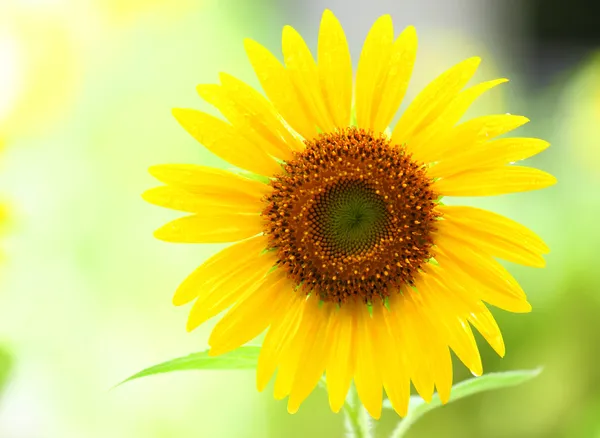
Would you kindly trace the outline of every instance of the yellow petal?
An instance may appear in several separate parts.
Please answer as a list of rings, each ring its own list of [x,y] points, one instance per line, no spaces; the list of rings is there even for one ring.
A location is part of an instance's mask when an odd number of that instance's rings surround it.
[[[449,219],[441,221],[436,225],[439,235],[452,236],[449,238],[459,240],[475,249],[491,256],[501,258],[511,262],[521,264],[526,266],[541,267],[545,267],[545,261],[539,252],[533,250],[529,247],[516,239],[499,235],[495,235]]]
[[[211,285],[217,283],[228,276],[237,275],[249,261],[259,256],[268,245],[268,240],[263,236],[258,236],[235,244],[228,247],[219,252],[208,259],[183,281],[176,291],[173,298],[173,304],[177,306],[184,305],[197,297],[200,292]]]
[[[288,413],[296,413],[300,405],[314,389],[323,375],[326,366],[327,354],[330,347],[329,330],[330,316],[333,306],[327,303],[319,307],[319,301],[317,297],[308,299],[306,312],[311,312],[315,321],[311,328],[307,332],[306,341],[300,355],[296,374],[294,380],[288,403]]]
[[[293,289],[288,281],[284,270],[278,269],[275,273],[269,274],[263,285],[247,297],[235,304],[215,326],[211,334],[208,342],[211,347],[210,354],[215,355],[222,354],[235,349],[256,337],[266,329],[281,308],[286,308],[293,297]]]
[[[303,383],[310,384],[307,380],[302,381],[303,377],[298,375],[304,373],[303,364],[303,358],[312,343],[320,342],[315,339],[321,328],[323,314],[319,308],[319,298],[314,294],[304,301],[304,306],[302,316],[297,331],[293,336],[289,336],[286,341],[286,346],[281,349],[280,358],[277,374],[274,387],[274,398],[281,399],[290,394],[290,403],[288,403],[288,411],[292,413],[296,412],[304,398],[309,394],[312,388],[303,394],[299,393],[296,398],[292,401],[291,393],[294,388],[295,382],[300,379],[299,386]],[[296,391],[304,391],[309,388],[301,388],[296,384]],[[323,368],[321,371],[321,376],[325,365],[323,360]]]
[[[302,372],[298,368],[298,364],[303,349],[306,343],[312,341],[307,338],[308,333],[313,331],[317,321],[309,315],[308,316],[305,307],[299,327],[295,334],[289,337],[286,343],[286,347],[282,349],[279,358],[279,362],[274,387],[273,395],[275,399],[279,400],[284,398],[290,394],[297,372]]]
[[[532,308],[531,304],[524,298],[516,298],[516,297],[504,294],[501,290],[492,288],[486,285],[488,287],[482,287],[478,292],[480,299],[491,305],[504,310],[515,313],[527,313],[531,312]],[[480,287],[480,283],[478,283],[471,278],[466,278],[464,282],[465,287]]]
[[[514,278],[497,262],[488,256],[484,256],[459,242],[450,242],[437,238],[436,261],[455,276],[457,282],[461,283],[465,289],[470,291],[480,299],[504,310],[520,313],[529,312],[532,308],[527,301],[524,293]]]
[[[143,199],[152,204],[176,210],[193,213],[201,213],[210,212],[210,214],[216,216],[236,214],[255,214],[261,211],[264,207],[263,203],[258,199],[254,199],[243,196],[239,197],[224,190],[221,196],[195,194],[173,186],[160,186],[146,191],[142,194]]]
[[[481,310],[478,306],[479,299],[477,295],[463,288],[462,284],[457,280],[453,272],[446,266],[429,263],[422,267],[422,271],[426,276],[427,281],[430,287],[434,287],[439,291],[443,291],[444,298],[450,300],[449,308],[458,315],[465,315]]]
[[[264,196],[271,192],[272,188],[268,185],[241,176],[227,171],[215,168],[188,164],[167,164],[165,165],[156,165],[149,168],[150,174],[160,181],[166,184],[175,186],[191,193],[219,197],[225,197],[229,196],[242,197],[259,200]]]
[[[380,370],[383,386],[388,397],[395,411],[402,417],[406,415],[408,408],[410,393],[410,376],[402,360],[401,353],[403,346],[397,342],[397,337],[393,335],[392,330],[398,329],[390,324],[389,317],[389,312],[382,303],[373,303],[373,314],[371,328],[371,337],[374,341],[376,366]]]
[[[482,335],[500,357],[504,357],[505,353],[505,347],[501,332],[493,316],[492,315],[483,303],[479,303],[480,311],[472,313],[468,316],[468,320]]]
[[[399,374],[405,373],[410,381],[419,362],[420,349],[419,340],[415,339],[410,331],[412,326],[409,313],[404,291],[397,291],[388,298],[387,312],[382,311],[389,332],[393,342],[397,345],[397,352],[399,360]],[[396,411],[400,414],[403,410],[401,403],[396,403],[399,405]]]
[[[504,166],[479,169],[465,172],[435,181],[431,187],[433,191],[443,196],[489,196],[541,189],[556,184],[556,178],[546,172],[532,168],[520,166]]]
[[[481,375],[483,371],[479,352],[471,329],[469,325],[456,310],[456,303],[449,299],[449,292],[439,283],[434,284],[429,275],[423,273],[415,283],[424,307],[424,312],[428,314],[432,323],[439,330],[439,334],[445,337],[449,345],[459,358],[471,371],[474,375]]]
[[[458,266],[463,271],[471,276],[486,280],[484,283],[503,290],[508,294],[521,298],[525,298],[525,294],[519,284],[503,266],[491,257],[469,245],[464,244],[463,242],[447,235],[438,235],[437,232],[435,236],[436,252],[435,259],[441,264],[440,258],[444,258],[450,260]]]
[[[252,120],[255,124],[254,128],[259,132],[262,138],[270,140],[282,153],[289,157],[289,149],[299,151],[304,149],[304,145],[299,137],[288,129],[283,119],[276,111],[275,107],[257,91],[242,81],[226,73],[220,73],[220,78],[222,86],[232,98],[239,102],[246,112],[242,115],[245,119],[245,127],[248,123],[248,116],[252,116]]]
[[[254,258],[249,261],[233,274],[226,275],[214,281],[201,290],[190,312],[186,328],[190,331],[194,329],[207,320],[211,318],[229,307],[246,294],[253,293],[256,288],[261,286],[266,280],[268,271],[273,267],[277,260],[276,254],[272,252],[268,252]]]
[[[549,249],[542,239],[532,231],[526,227],[504,216],[485,210],[477,208],[465,206],[445,206],[439,205],[436,210],[443,215],[445,220],[452,222],[467,232],[472,230],[490,237],[505,239],[517,245],[522,246],[538,253],[543,254],[548,253]]]
[[[173,114],[184,129],[209,150],[216,155],[234,165],[258,174],[269,176],[280,172],[281,168],[277,162],[271,158],[261,146],[250,143],[238,135],[235,128],[219,119],[202,112],[191,109],[177,109],[173,109]]]
[[[437,158],[443,160],[465,152],[478,146],[482,145],[495,137],[511,131],[529,122],[529,119],[523,116],[507,114],[499,115],[488,115],[475,118],[467,121],[453,128],[446,136],[436,141],[445,146]]]
[[[318,41],[318,70],[321,89],[335,126],[341,128],[349,127],[350,122],[352,99],[352,66],[350,54],[344,31],[338,20],[330,10],[325,10],[322,17]]]
[[[411,143],[414,136],[431,123],[445,110],[447,106],[457,95],[474,74],[480,62],[480,58],[472,57],[454,66],[439,76],[424,89],[409,106],[396,125],[392,133],[392,138],[395,144],[406,144],[411,153]]]
[[[356,366],[354,379],[359,397],[367,412],[375,419],[379,419],[382,407],[382,386],[381,377],[376,366],[374,358],[374,348],[373,339],[369,337],[370,331],[369,324],[372,324],[371,318],[366,307],[363,303],[355,303],[355,310],[358,314],[356,356]]]
[[[507,292],[503,289],[485,282],[477,276],[469,276],[469,274],[460,270],[460,267],[447,259],[440,256],[441,263],[448,268],[452,270],[456,282],[460,283],[465,291],[469,291],[479,299],[501,309],[516,313],[526,313],[531,311],[531,305],[527,302],[525,297],[518,297]]]
[[[285,26],[283,30],[282,39],[282,47],[285,65],[291,79],[301,100],[305,103],[306,108],[310,111],[309,115],[314,123],[324,132],[331,132],[334,128],[333,120],[327,108],[321,89],[318,70],[315,62],[309,49],[300,34],[290,26]]]
[[[312,120],[309,108],[301,101],[289,74],[281,64],[268,50],[258,43],[247,38],[244,42],[247,55],[266,95],[288,124],[301,135],[306,139],[311,139],[317,136],[317,130]]]
[[[422,314],[418,305],[415,301],[415,295],[407,289],[399,297],[390,296],[390,315],[394,326],[398,327],[399,342],[406,351],[406,365],[408,369],[414,386],[418,393],[426,402],[430,402],[433,395],[435,378],[433,372],[433,365],[430,359],[430,345],[439,341],[439,336],[430,323],[427,316]]]
[[[384,68],[382,72],[381,87],[376,86],[373,96],[374,102],[371,108],[371,121],[370,126],[374,132],[383,132],[387,129],[399,108],[404,97],[411,77],[416,57],[418,44],[416,31],[413,26],[408,26],[400,35],[393,44],[388,66]]]
[[[370,30],[366,38],[360,57],[357,69],[356,76],[355,100],[358,128],[371,129],[371,115],[374,110],[376,92],[378,94],[377,86],[385,77],[382,72],[388,67],[393,43],[394,33],[392,21],[390,15],[385,15],[378,18]]]
[[[461,119],[477,98],[490,89],[500,84],[507,82],[507,79],[498,79],[492,81],[484,82],[469,88],[459,93],[434,122],[425,127],[419,134],[415,135],[411,142],[410,147],[414,158],[419,161],[426,163],[437,161],[447,146],[447,141],[443,138],[448,135],[448,131]]]
[[[447,304],[445,306],[449,312],[453,312],[458,318],[461,325],[465,325],[467,321],[477,328],[499,355],[504,356],[504,344],[498,326],[486,307],[480,300],[480,290],[470,287],[470,281],[466,281],[445,263],[437,266],[429,264],[424,270],[430,277],[435,279],[446,300],[452,303],[453,309]],[[448,375],[437,377],[436,384],[441,398],[443,386],[444,396],[449,397],[452,377],[450,372],[450,383],[448,383]],[[450,359],[443,357],[437,357],[433,362],[437,364]],[[438,353],[442,350],[438,348],[432,348],[433,352]],[[437,370],[442,373],[447,370],[441,367]]]
[[[409,329],[410,331],[405,334],[402,344],[405,351],[405,365],[411,370],[411,378],[417,391],[425,401],[431,402],[435,384],[442,403],[447,402],[452,385],[452,362],[444,333],[442,333],[432,325],[430,321],[432,317],[424,307],[422,299],[418,297],[419,293],[405,287],[401,297],[391,297],[390,302],[390,315],[393,315],[398,303],[398,298],[403,302],[405,308],[410,310],[398,316],[404,329],[400,333]]]
[[[444,345],[440,345],[436,348],[432,348],[432,366],[436,389],[442,403],[446,404],[449,400],[451,392],[453,379],[453,368],[452,361],[448,347]]]
[[[482,363],[479,351],[469,323],[464,318],[456,318],[452,328],[452,326],[448,325],[451,334],[449,345],[459,358],[475,376],[481,376],[483,373]]]
[[[272,104],[250,86],[230,75],[221,72],[220,77],[222,85],[210,84],[198,84],[197,91],[202,98],[219,109],[224,116],[229,120],[238,134],[255,145],[262,148],[269,154],[280,160],[290,160],[292,156],[292,150],[301,150],[303,146],[299,139],[293,136],[278,117]]]
[[[262,233],[264,226],[264,221],[259,213],[253,214],[240,214],[236,212],[216,211],[209,210],[200,215],[187,216],[170,222],[155,231],[154,235],[157,239],[169,242],[184,243],[225,243],[238,241]]]
[[[522,160],[539,153],[548,147],[549,143],[543,140],[532,138],[506,138],[492,141],[473,148],[467,149],[450,156],[447,156],[428,170],[428,174],[433,178],[446,177],[457,174],[461,172],[478,168],[500,166]]]
[[[326,371],[326,380],[330,406],[333,412],[338,412],[344,404],[351,382],[354,371],[355,361],[355,356],[354,349],[357,326],[357,322],[355,316],[348,306],[343,306],[336,312],[332,312],[332,321],[329,327],[330,351],[327,358]]]
[[[257,388],[260,392],[265,388],[271,377],[280,363],[280,356],[295,336],[300,326],[305,305],[306,300],[305,296],[300,296],[299,292],[293,292],[295,299],[291,301],[287,309],[282,308],[281,312],[271,325],[264,340],[259,357],[257,368]]]

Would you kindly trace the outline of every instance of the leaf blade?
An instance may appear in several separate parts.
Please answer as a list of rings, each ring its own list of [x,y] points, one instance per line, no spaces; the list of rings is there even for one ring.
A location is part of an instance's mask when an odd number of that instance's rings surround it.
[[[149,376],[176,371],[203,370],[246,370],[255,369],[257,364],[260,348],[253,346],[245,346],[228,353],[217,356],[209,356],[208,351],[200,352],[177,358],[146,368],[122,381],[118,386],[130,381]]]
[[[534,378],[540,374],[542,370],[541,368],[530,370],[522,370],[493,373],[489,373],[479,377],[468,379],[457,384],[452,389],[452,395],[448,403],[482,392],[498,389],[516,386]],[[424,402],[420,397],[412,396],[409,407],[409,411],[406,417],[400,421],[390,438],[401,438],[406,432],[417,420],[428,412],[443,405],[442,404],[436,392],[433,397],[430,403]],[[382,407],[392,409],[391,403],[386,398]]]

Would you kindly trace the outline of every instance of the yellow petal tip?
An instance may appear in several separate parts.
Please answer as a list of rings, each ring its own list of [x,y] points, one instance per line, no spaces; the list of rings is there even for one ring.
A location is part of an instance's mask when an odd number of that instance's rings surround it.
[[[145,201],[151,204],[159,206],[164,206],[166,205],[160,201],[164,198],[163,194],[165,189],[169,189],[169,186],[159,186],[152,188],[145,191],[141,194],[141,198]]]
[[[483,369],[481,368],[478,368],[474,369],[469,369],[469,370],[474,377],[481,377],[483,374]]]
[[[149,174],[157,179],[161,179],[159,177],[161,173],[161,171],[164,167],[166,165],[153,165],[148,168],[148,172]]]
[[[244,38],[243,41],[244,48],[247,50],[250,47],[254,46],[258,43],[254,40],[250,38]]]
[[[177,240],[173,238],[174,235],[173,230],[173,226],[171,221],[154,231],[153,236],[157,239],[166,242],[176,242]]]
[[[200,84],[196,85],[196,90],[198,94],[202,97],[202,94],[209,90],[212,87],[216,85],[217,84]]]
[[[403,418],[407,415],[408,411],[408,397],[406,401],[407,402],[400,402],[400,406],[398,406],[398,403],[395,403],[390,400],[389,400],[394,410],[399,416]]]
[[[225,83],[235,80],[235,77],[231,75],[226,72],[219,72],[218,77],[219,75],[219,79],[222,84]]]
[[[376,22],[377,22],[383,21],[392,23],[392,18],[390,14],[384,14],[378,18]]]
[[[368,411],[370,416],[375,420],[379,420],[381,416],[381,408],[380,408],[376,411],[371,412],[368,408],[367,411]]]
[[[259,360],[259,367],[257,368],[256,379],[256,387],[258,392],[262,392],[264,390],[271,379],[272,375],[272,373],[267,372],[266,373],[264,369],[260,367],[260,358]]]
[[[181,299],[181,297],[180,299],[177,293],[173,296],[172,300],[172,304],[175,306],[180,306],[184,304]]]
[[[530,120],[528,117],[520,115],[514,115],[507,113],[507,115],[512,117],[515,121],[519,121],[519,125],[517,126],[521,126],[526,124],[530,122]]]
[[[218,356],[224,353],[213,347],[209,349],[208,354],[209,356],[213,357]]]
[[[557,178],[550,174],[547,174],[548,187],[549,186],[551,186],[557,183]]]
[[[196,91],[201,98],[207,102],[214,105],[216,101],[219,102],[220,93],[222,90],[221,86],[217,84],[198,84],[196,87]]]
[[[297,413],[298,409],[299,409],[299,405],[290,398],[287,405],[287,410],[289,414],[293,414]]]
[[[183,108],[172,108],[171,111],[172,115],[177,119],[179,120],[180,117],[184,114],[186,110]]]
[[[153,232],[154,239],[155,238],[159,240],[166,241],[164,237],[164,232],[163,228],[165,227],[161,227]]]
[[[339,404],[335,404],[331,402],[331,399],[329,403],[331,411],[335,413],[339,413],[344,404],[344,403]]]
[[[450,393],[442,393],[438,392],[438,395],[442,404],[445,405],[447,404],[450,398]]]
[[[325,17],[330,18],[336,18],[334,13],[329,9],[325,9],[323,12],[322,17],[325,18]]]
[[[479,56],[474,56],[470,58],[469,57],[466,61],[465,59],[465,63],[471,64],[474,67],[478,67],[480,64],[482,60]]]
[[[199,323],[189,318],[186,324],[186,330],[187,332],[191,332],[195,329],[200,325]]]
[[[547,141],[542,139],[538,139],[541,150],[543,150],[549,147],[550,146],[550,142]]]
[[[178,307],[187,304],[198,297],[198,293],[190,293],[189,289],[184,288],[180,285],[175,292],[171,300],[173,305]]]
[[[417,32],[415,26],[411,25],[409,25],[403,30],[402,35],[409,36],[412,38],[410,39],[418,37],[417,36]]]
[[[151,203],[152,203],[151,198],[152,200],[152,196],[151,195],[154,190],[155,189],[150,189],[145,191],[141,194],[141,198],[145,201]]]
[[[292,36],[294,36],[299,33],[290,25],[285,25],[283,28],[282,32],[283,38],[287,38],[286,39]]]

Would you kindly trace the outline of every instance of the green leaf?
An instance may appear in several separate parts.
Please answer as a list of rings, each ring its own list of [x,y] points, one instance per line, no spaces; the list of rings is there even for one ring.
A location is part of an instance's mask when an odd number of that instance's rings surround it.
[[[260,348],[253,346],[245,346],[237,349],[229,353],[213,357],[208,355],[208,351],[194,353],[184,357],[173,359],[145,369],[133,375],[122,382],[118,386],[129,381],[143,377],[164,373],[176,371],[199,370],[242,370],[255,369],[257,364]]]
[[[9,379],[12,368],[13,361],[10,353],[3,348],[0,348],[0,393],[2,392],[7,383]]]
[[[497,389],[515,386],[525,382],[537,376],[541,373],[541,368],[529,370],[512,371],[486,374],[480,377],[473,378],[460,382],[453,387],[449,403],[453,402],[462,398],[482,392]],[[409,428],[413,424],[422,416],[428,412],[442,405],[438,395],[434,394],[431,403],[426,403],[418,396],[411,396],[409,411],[406,417],[401,421],[396,429],[389,438],[401,438]],[[384,400],[383,408],[392,408],[391,404],[389,400]]]

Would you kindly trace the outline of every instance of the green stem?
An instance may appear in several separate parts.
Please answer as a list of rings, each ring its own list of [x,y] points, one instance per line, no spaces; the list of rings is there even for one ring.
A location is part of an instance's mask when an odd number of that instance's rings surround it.
[[[344,406],[344,410],[346,419],[346,427],[350,437],[355,438],[372,438],[371,422],[369,416],[359,399],[357,392],[353,385],[350,387],[350,393]]]
[[[403,438],[406,433],[412,425],[415,422],[416,418],[409,415],[403,419],[399,421],[396,427],[391,434],[389,438]]]

